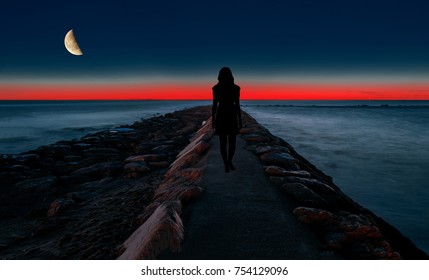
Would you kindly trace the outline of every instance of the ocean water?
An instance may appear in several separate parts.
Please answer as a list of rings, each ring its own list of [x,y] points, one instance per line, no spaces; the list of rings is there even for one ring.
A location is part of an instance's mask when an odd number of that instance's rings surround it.
[[[209,101],[0,101],[0,154],[12,154],[26,151],[62,140],[79,138],[89,133],[116,127],[123,124],[131,124],[139,120],[199,105],[208,105]]]
[[[389,222],[407,236],[420,248],[429,253],[429,141],[429,102],[417,101],[268,101],[242,101],[242,107],[275,135],[281,137],[289,143],[301,154],[325,173],[333,177],[336,184],[353,199]],[[200,105],[210,105],[211,101],[0,101],[0,154],[18,153],[63,140],[79,138],[89,133],[111,128],[124,124],[131,124],[138,120],[182,109]]]
[[[280,101],[248,102],[243,102],[243,108],[274,134],[282,138],[289,143],[301,154],[326,174],[332,176],[336,184],[349,196],[363,206],[369,209],[396,227],[420,248],[429,254],[429,102],[425,101],[329,101],[322,102],[308,101],[294,102]]]

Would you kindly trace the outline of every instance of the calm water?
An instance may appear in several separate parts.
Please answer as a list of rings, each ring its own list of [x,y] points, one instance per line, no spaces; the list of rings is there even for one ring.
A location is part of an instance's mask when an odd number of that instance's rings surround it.
[[[124,124],[131,124],[138,120],[190,107],[209,104],[209,101],[0,101],[0,153],[18,153],[62,140],[79,138],[89,133],[111,128]]]
[[[243,102],[243,108],[274,134],[288,142],[302,155],[309,160],[325,173],[333,177],[336,184],[353,199],[389,222],[410,238],[422,249],[429,253],[429,127],[429,102],[279,102]],[[383,104],[391,105],[386,108]]]
[[[422,249],[429,253],[429,174],[429,102],[402,102],[398,101],[380,102],[355,101],[351,102],[275,101],[243,101],[243,108],[274,134],[286,140],[301,154],[327,174],[333,177],[336,184],[352,198],[388,221],[409,237]],[[79,138],[89,133],[125,124],[130,124],[141,119],[199,105],[209,105],[211,101],[38,101],[12,102],[0,101],[0,153],[19,153],[61,140]]]

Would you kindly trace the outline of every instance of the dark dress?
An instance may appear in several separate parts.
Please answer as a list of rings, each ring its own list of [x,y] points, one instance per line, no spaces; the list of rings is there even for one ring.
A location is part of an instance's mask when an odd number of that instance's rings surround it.
[[[239,132],[239,123],[241,123],[241,116],[239,99],[240,97],[240,86],[233,84],[224,85],[220,84],[216,84],[213,88],[213,114],[214,126],[216,134],[221,135],[237,135]]]

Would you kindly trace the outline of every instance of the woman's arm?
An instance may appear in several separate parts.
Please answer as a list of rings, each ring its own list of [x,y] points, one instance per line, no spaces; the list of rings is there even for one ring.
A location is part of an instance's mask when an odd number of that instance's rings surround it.
[[[217,93],[216,95],[215,90],[213,90],[213,96],[212,113],[212,125],[213,129],[215,127],[215,123],[216,115],[218,104]]]
[[[240,101],[240,90],[238,90],[238,92],[235,103],[237,115],[238,122],[239,128],[240,130],[243,127],[241,114]]]

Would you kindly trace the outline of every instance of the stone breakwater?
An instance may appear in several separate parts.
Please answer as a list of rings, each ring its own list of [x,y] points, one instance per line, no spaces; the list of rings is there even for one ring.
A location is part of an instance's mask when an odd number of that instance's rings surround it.
[[[133,124],[91,134],[78,139],[62,141],[16,155],[0,155],[0,259],[116,259],[123,250],[122,244],[148,217],[157,204],[165,200],[165,192],[173,182],[186,181],[187,190],[182,191],[176,190],[183,204],[187,198],[200,191],[191,178],[202,171],[196,168],[184,170],[184,166],[195,166],[195,157],[183,151],[204,121],[210,117],[210,107],[196,107],[137,122]],[[201,143],[193,149],[198,153],[203,153],[208,147]],[[181,159],[182,166],[173,163],[178,155]],[[167,171],[169,180],[164,180]],[[168,205],[167,210],[171,211],[172,205]]]
[[[274,187],[280,188],[284,194],[292,198],[297,203],[293,212],[297,219],[314,231],[328,250],[336,251],[347,259],[425,259],[429,257],[392,226],[348,197],[333,182],[332,178],[324,174],[299,154],[285,141],[273,135],[250,116],[243,111],[243,119],[246,125],[240,132],[247,143],[247,148],[260,158],[262,172],[268,176]],[[210,146],[209,142],[213,135],[211,128],[211,119],[208,119],[204,126],[200,129],[187,147],[180,153],[156,191],[152,204],[147,207],[142,219],[143,223],[123,244],[119,259],[153,259],[164,250],[179,251],[184,235],[182,212],[191,200],[197,199],[205,190],[201,182],[207,158],[206,153]]]
[[[293,147],[280,138],[274,136],[249,115],[244,114],[245,128],[241,130],[242,137],[246,140],[248,149],[260,158],[264,171],[272,183],[288,196],[294,199],[297,205],[293,212],[297,219],[312,229],[327,248],[338,252],[348,259],[428,259],[428,256],[395,228],[367,209],[361,206],[346,195],[334,183],[331,177],[324,174],[308,161],[296,152]]]
[[[187,109],[86,136],[78,140],[63,141],[17,155],[2,155],[0,161],[0,227],[0,259],[153,259],[164,250],[178,251],[184,238],[183,210],[205,190],[201,180],[204,175],[208,151],[213,133],[211,129],[210,108],[206,106]],[[279,188],[297,204],[293,212],[297,219],[312,229],[329,250],[335,250],[348,259],[425,259],[429,257],[392,226],[345,195],[333,181],[300,155],[285,141],[273,135],[250,116],[243,111],[243,119],[246,126],[240,132],[248,147],[260,160],[262,169],[275,187]]]
[[[155,191],[153,202],[146,209],[142,218],[142,225],[123,243],[121,255],[117,259],[155,259],[159,253],[166,249],[178,252],[184,237],[184,229],[181,216],[184,209],[189,202],[197,198],[204,190],[201,181],[204,172],[206,159],[206,154],[210,146],[209,142],[213,135],[211,127],[211,120],[208,120],[192,139],[189,145],[177,155],[177,159],[171,165],[163,180]]]

